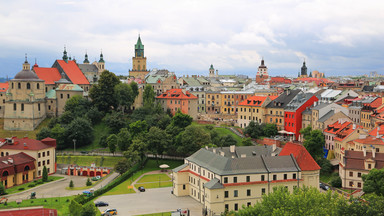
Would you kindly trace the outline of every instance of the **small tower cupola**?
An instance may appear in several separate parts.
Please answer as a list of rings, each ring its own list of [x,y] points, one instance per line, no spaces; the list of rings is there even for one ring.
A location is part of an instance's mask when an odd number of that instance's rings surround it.
[[[301,68],[301,76],[306,77],[307,77],[307,70],[306,63],[304,60],[303,65]]]
[[[27,54],[25,54],[25,60],[23,64],[23,70],[30,70],[30,64],[28,62],[27,58]]]
[[[63,57],[62,57],[65,62],[68,63],[68,58],[67,53],[65,45],[64,48]]]
[[[83,62],[85,64],[89,64],[90,62],[89,63],[87,52],[85,54],[85,58]]]
[[[144,57],[144,46],[141,41],[140,34],[137,41],[137,43],[135,45],[135,57]]]
[[[101,51],[99,63],[105,63],[105,60],[104,62],[102,51]]]
[[[215,70],[213,66],[213,64],[211,64],[209,70],[209,77],[214,77],[215,75]]]

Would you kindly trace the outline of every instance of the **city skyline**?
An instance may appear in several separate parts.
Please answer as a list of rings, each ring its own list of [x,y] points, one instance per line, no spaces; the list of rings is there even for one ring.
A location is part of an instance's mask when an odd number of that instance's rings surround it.
[[[117,74],[128,75],[128,70],[132,68],[132,58],[134,54],[134,46],[140,33],[145,49],[148,69],[159,68],[175,72],[178,76],[195,74],[200,75],[207,75],[210,64],[219,70],[219,74],[242,74],[254,77],[263,57],[271,76],[287,76],[296,77],[305,59],[309,71],[318,70],[327,76],[338,75],[362,75],[374,71],[384,75],[384,55],[381,51],[384,47],[384,28],[382,28],[384,17],[380,11],[384,3],[373,1],[366,3],[355,1],[245,1],[155,1],[137,2],[115,1],[111,3],[102,1],[61,1],[43,2],[15,1],[2,3],[0,10],[0,22],[3,27],[0,44],[0,77],[12,77],[21,70],[21,65],[24,60],[24,54],[28,52],[28,60],[32,65],[36,60],[40,67],[51,67],[54,61],[61,58],[65,45],[70,56],[82,63],[86,51],[91,62],[98,59],[102,49],[106,63],[106,68]]]

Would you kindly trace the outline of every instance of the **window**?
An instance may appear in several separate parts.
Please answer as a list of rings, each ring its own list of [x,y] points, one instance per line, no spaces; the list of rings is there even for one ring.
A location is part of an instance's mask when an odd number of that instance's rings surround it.
[[[371,169],[371,164],[368,164],[368,169]]]
[[[277,180],[277,175],[273,175],[273,180]]]
[[[227,204],[225,204],[225,210],[228,210],[229,209],[229,205]]]
[[[38,171],[38,176],[41,176],[41,170]]]
[[[183,184],[183,190],[187,189],[186,188],[185,184]]]
[[[261,181],[265,181],[265,176],[263,175],[261,175]]]
[[[21,111],[24,111],[24,104],[21,104]]]
[[[38,158],[42,157],[41,156],[41,153],[38,153]]]
[[[50,168],[47,168],[47,172],[50,173]]]
[[[69,99],[70,98],[70,94],[67,94],[67,98]]]
[[[246,182],[250,182],[250,176],[246,176]]]
[[[37,89],[40,89],[40,86],[38,82],[37,85]]]
[[[228,177],[224,177],[224,183],[228,183]]]
[[[358,186],[357,184],[358,188],[361,188],[361,182],[358,182]]]
[[[44,153],[43,151],[42,156],[45,157],[45,152]]]
[[[237,177],[233,177],[233,183],[237,183]]]
[[[18,89],[21,89],[21,83],[18,83]]]
[[[353,177],[353,172],[349,172],[349,176],[352,177]]]
[[[262,188],[261,192],[263,196],[265,193],[265,188]]]
[[[247,196],[251,196],[251,190],[249,189],[247,189]]]
[[[41,109],[40,102],[38,105],[38,111],[42,110]]]
[[[16,111],[17,109],[16,103],[14,103],[13,110]]]
[[[45,166],[45,161],[43,161],[43,166]]]
[[[358,177],[361,177],[361,173],[359,171],[358,173]]]
[[[284,174],[284,180],[288,179],[287,178],[287,174]]]
[[[238,204],[236,202],[234,205],[234,210],[237,211],[238,209]]]
[[[350,187],[353,187],[354,186],[352,181],[350,181],[349,184]]]
[[[60,95],[61,99],[63,99],[63,94]]]
[[[224,198],[228,198],[229,194],[229,192],[227,191],[225,191],[224,196]]]
[[[296,179],[296,173],[293,173],[293,179]]]
[[[42,166],[41,165],[41,162],[38,162],[38,167]]]
[[[247,207],[251,206],[251,202],[247,202]]]
[[[30,83],[27,83],[27,89],[30,89],[31,87]]]
[[[238,197],[238,190],[234,190],[234,197]]]
[[[51,164],[50,163],[50,160],[47,160],[47,165]]]

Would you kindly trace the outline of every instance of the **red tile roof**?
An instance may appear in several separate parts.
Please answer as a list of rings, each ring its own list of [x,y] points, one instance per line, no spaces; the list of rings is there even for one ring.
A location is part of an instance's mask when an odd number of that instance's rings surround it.
[[[57,61],[68,77],[73,84],[90,84],[89,82],[80,69],[77,64],[73,61],[68,61],[68,63],[67,63],[63,60],[57,60]]]
[[[162,94],[157,97],[159,99],[197,99],[197,97],[193,95],[188,91],[184,91],[184,93],[182,89],[170,89],[172,90],[167,90],[166,92]]]
[[[0,147],[0,149],[7,149],[26,150],[38,150],[50,148],[52,147],[38,140],[26,138],[18,138],[14,137],[13,139],[13,143],[9,144],[8,144],[6,139],[0,138],[0,146],[2,143],[6,143],[5,144]],[[23,144],[25,143],[26,145]]]
[[[4,82],[6,83],[0,83],[0,92],[6,92],[9,86],[8,82]]]
[[[377,132],[379,131],[379,135],[384,135],[384,124],[383,126],[379,126],[375,128],[369,132],[369,135],[372,136],[376,137],[377,136]]]
[[[280,153],[279,156],[286,156],[292,154],[295,158],[297,163],[302,171],[318,170],[322,169],[320,167],[305,148],[304,146],[290,142],[287,142],[284,147]]]
[[[268,97],[272,100],[276,99],[279,96],[267,96],[269,97],[261,96],[254,96],[250,97],[243,101],[238,104],[238,105],[247,106],[253,106],[260,107],[265,101]]]
[[[384,145],[384,141],[380,138],[372,137],[373,136],[369,136],[363,139],[357,139],[353,141],[356,142],[363,144],[379,145]]]
[[[367,149],[366,154],[365,158],[364,155],[363,151],[356,151],[346,150],[345,153],[345,168],[350,169],[354,169],[365,170],[365,160],[372,160],[376,163],[375,164],[374,168],[379,169],[383,168],[384,166],[384,153],[375,153],[375,158],[373,158],[372,151],[368,150]]]
[[[353,123],[351,122],[346,121],[343,123],[339,123],[341,122],[337,121],[332,124],[328,125],[328,127],[323,131],[325,132],[333,134],[335,134],[341,131],[351,124]]]
[[[32,163],[30,165],[30,169],[35,169],[34,163],[36,159],[22,152],[21,152],[16,154],[0,157],[0,169],[8,168],[12,167],[12,169],[7,169],[10,173],[8,174],[13,174],[16,172],[21,172],[15,168],[14,166],[20,165],[28,163]]]
[[[57,68],[50,68],[38,67],[34,67],[33,69],[39,78],[45,81],[45,84],[55,84],[55,81],[57,81],[61,79],[61,76]]]

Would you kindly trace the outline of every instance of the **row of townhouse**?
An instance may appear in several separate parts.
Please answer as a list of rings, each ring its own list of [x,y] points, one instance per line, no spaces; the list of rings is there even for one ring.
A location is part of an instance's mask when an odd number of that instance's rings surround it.
[[[274,187],[281,186],[288,188],[289,191],[293,191],[297,187],[301,187],[305,186],[319,188],[319,172],[320,168],[302,145],[287,143],[283,149],[277,148],[274,146],[257,146],[237,147],[233,146],[220,148],[203,148],[184,160],[185,164],[173,169],[173,194],[176,196],[189,196],[199,202],[203,205],[203,215],[219,215],[226,211],[236,211],[245,206],[252,206],[261,199],[263,194],[268,194],[272,192]]]

